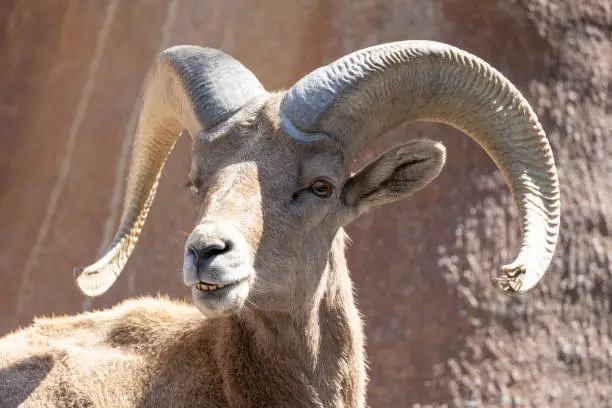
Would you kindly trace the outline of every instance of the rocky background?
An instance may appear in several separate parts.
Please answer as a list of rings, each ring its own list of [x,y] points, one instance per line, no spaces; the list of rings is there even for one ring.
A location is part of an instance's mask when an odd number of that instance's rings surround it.
[[[302,75],[349,52],[376,43],[408,39],[430,39],[451,43],[481,56],[510,78],[527,96],[544,123],[559,165],[564,213],[558,253],[547,276],[537,288],[524,296],[509,297],[491,290],[488,273],[516,254],[520,231],[510,195],[490,159],[465,135],[444,126],[414,125],[400,127],[364,155],[365,160],[407,137],[429,137],[443,141],[449,149],[448,165],[436,182],[412,198],[364,216],[348,230],[353,239],[349,256],[361,310],[366,318],[370,369],[369,404],[373,407],[442,406],[475,407],[604,407],[612,405],[612,284],[612,99],[612,2],[608,0],[291,0],[1,0],[0,9],[0,335],[31,321],[32,316],[78,312],[87,308],[109,306],[127,297],[162,292],[178,297],[187,295],[180,278],[183,243],[195,220],[188,194],[182,187],[188,171],[189,140],[180,140],[169,162],[143,236],[117,286],[91,304],[78,291],[70,276],[73,266],[89,264],[110,239],[118,221],[130,149],[144,75],[157,52],[179,42],[217,47],[235,56],[254,71],[268,89],[287,87]]]

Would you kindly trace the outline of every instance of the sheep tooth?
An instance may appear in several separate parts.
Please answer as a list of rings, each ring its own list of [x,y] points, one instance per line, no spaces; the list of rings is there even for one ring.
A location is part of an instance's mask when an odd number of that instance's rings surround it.
[[[230,285],[231,284],[210,284],[202,282],[196,284],[196,288],[201,291],[210,291],[214,290],[221,289]]]

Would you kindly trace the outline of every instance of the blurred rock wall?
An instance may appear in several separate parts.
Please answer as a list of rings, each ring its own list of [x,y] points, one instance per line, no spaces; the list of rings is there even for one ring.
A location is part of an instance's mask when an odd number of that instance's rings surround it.
[[[612,4],[609,0],[310,0],[2,0],[0,8],[0,334],[29,323],[34,315],[73,313],[90,307],[71,279],[71,268],[91,262],[111,237],[118,221],[130,148],[144,75],[157,52],[171,44],[190,43],[221,48],[252,69],[268,89],[287,87],[310,70],[354,50],[377,43],[407,39],[431,39],[450,43],[482,56],[512,80],[527,96],[546,126],[560,169],[564,215],[558,255],[542,284],[524,296],[508,297],[492,291],[488,273],[511,259],[518,249],[519,228],[511,197],[489,158],[467,137],[442,125],[402,125],[361,157],[366,160],[406,137],[429,137],[443,141],[449,149],[448,165],[435,183],[412,198],[366,215],[348,229],[354,241],[348,253],[361,309],[366,318],[370,369],[369,404],[373,407],[425,406],[610,406],[612,363],[611,301],[612,247]],[[128,296],[165,292],[177,297],[186,296],[180,277],[183,243],[195,220],[188,194],[182,187],[187,175],[189,142],[183,138],[171,156],[142,238],[118,284],[92,306],[107,307]]]

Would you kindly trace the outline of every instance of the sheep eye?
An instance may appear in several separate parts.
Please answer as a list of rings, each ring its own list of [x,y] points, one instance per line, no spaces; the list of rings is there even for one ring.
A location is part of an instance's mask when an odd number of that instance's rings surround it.
[[[319,197],[324,198],[328,198],[332,195],[334,188],[332,184],[328,181],[323,179],[318,179],[311,184],[309,188],[311,192]]]
[[[194,181],[190,179],[184,185],[184,187],[189,189],[192,194],[195,195],[198,193],[201,186],[199,182]]]

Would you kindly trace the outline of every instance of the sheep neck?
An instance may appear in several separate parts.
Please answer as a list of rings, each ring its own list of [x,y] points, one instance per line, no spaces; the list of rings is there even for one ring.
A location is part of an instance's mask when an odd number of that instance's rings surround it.
[[[260,385],[267,380],[271,389],[276,389],[282,395],[294,395],[297,401],[290,406],[303,407],[363,407],[365,390],[365,367],[363,353],[363,339],[361,319],[354,302],[351,282],[344,252],[344,231],[339,231],[334,240],[327,265],[323,274],[321,295],[311,307],[289,313],[277,313],[249,310],[227,320],[226,335],[218,338],[216,355],[223,363],[230,361],[243,367],[250,367],[250,372],[258,375],[252,386],[260,389],[250,389],[248,376],[237,378],[236,373],[245,371],[229,367],[221,370],[228,394],[237,399],[234,405],[239,406],[257,403],[257,392],[264,393]],[[240,353],[233,347],[237,344],[244,348]],[[236,356],[240,356],[244,361],[236,362]]]

